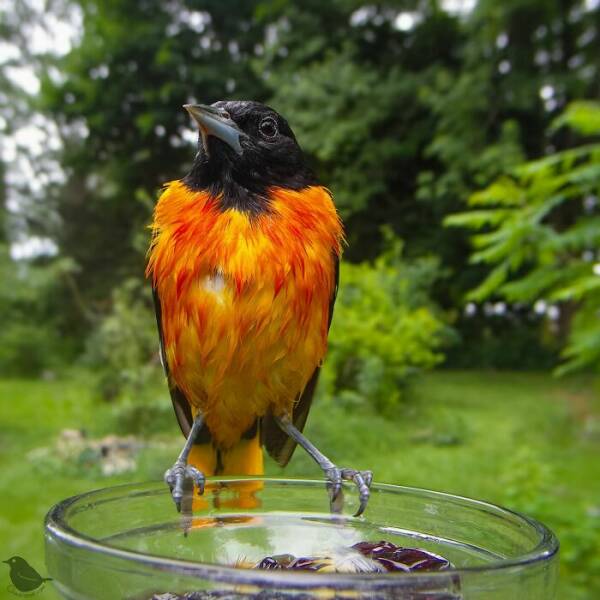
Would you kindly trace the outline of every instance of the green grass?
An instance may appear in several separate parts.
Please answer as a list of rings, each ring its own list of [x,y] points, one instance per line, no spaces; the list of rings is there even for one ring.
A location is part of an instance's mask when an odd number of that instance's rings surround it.
[[[412,391],[411,398],[392,415],[380,416],[363,406],[343,406],[324,399],[315,405],[305,432],[340,465],[374,469],[376,480],[434,489],[494,501],[541,519],[556,531],[562,543],[561,600],[600,597],[600,407],[591,378],[556,380],[541,374],[443,371],[425,376]],[[62,428],[84,428],[92,438],[112,431],[119,408],[94,402],[85,377],[79,376],[51,382],[10,380],[0,381],[0,489],[0,537],[5,555],[20,554],[44,572],[42,523],[46,510],[59,499],[91,489],[127,481],[159,478],[174,456],[181,442],[169,413],[161,413],[168,433],[154,434],[140,455],[137,472],[102,478],[97,468],[84,464],[63,466],[50,458],[37,462],[27,455],[35,448],[51,447]],[[318,477],[320,472],[300,450],[284,472],[271,462],[267,467],[268,474]],[[0,572],[0,590],[6,589],[7,573]],[[38,597],[57,598],[49,586]]]

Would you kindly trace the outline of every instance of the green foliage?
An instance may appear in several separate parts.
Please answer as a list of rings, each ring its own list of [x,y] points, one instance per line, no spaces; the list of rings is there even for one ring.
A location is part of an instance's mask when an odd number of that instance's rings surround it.
[[[567,328],[568,342],[563,354],[566,361],[559,369],[559,373],[586,367],[600,368],[600,325],[597,316],[600,305],[600,283],[596,250],[600,241],[600,218],[598,214],[598,196],[600,192],[600,144],[591,142],[520,165],[511,175],[500,178],[486,188],[472,195],[469,201],[474,210],[446,218],[447,225],[465,227],[478,231],[472,238],[474,250],[470,261],[493,266],[488,275],[469,295],[472,300],[481,301],[495,294],[514,302],[531,302],[544,300],[559,306],[563,319],[558,324]],[[556,122],[556,127],[565,125],[581,135],[600,134],[600,105],[588,102],[572,104]]]
[[[50,328],[18,321],[7,324],[0,336],[0,369],[4,374],[38,376],[46,369],[51,369],[61,364],[56,352],[60,347],[60,341],[56,332]]]
[[[111,430],[118,434],[136,434],[144,437],[163,432],[174,432],[174,416],[172,404],[168,400],[168,391],[163,377],[159,382],[157,377],[147,380],[145,387],[138,390],[134,396],[129,388],[126,398],[113,406],[110,418],[110,424]]]
[[[43,266],[29,263],[23,261],[16,263],[11,260],[7,247],[0,243],[0,279],[2,283],[0,290],[0,371],[5,374],[39,376],[43,370],[59,367],[70,354],[69,344],[63,340],[60,316],[57,306],[64,294],[61,278],[68,275],[72,267],[68,260],[59,260]]]
[[[564,126],[570,127],[584,135],[596,135],[600,133],[600,113],[597,102],[585,101],[579,101],[571,103],[561,115],[555,119],[552,125],[552,130],[555,131]]]
[[[510,467],[502,481],[504,486],[503,501],[507,506],[518,506],[520,511],[532,516],[545,523],[552,523],[555,531],[560,531],[562,577],[568,578],[572,588],[572,597],[584,599],[589,597],[590,590],[596,588],[600,583],[600,556],[597,551],[600,544],[600,520],[597,513],[597,508],[582,502],[564,506],[556,502],[558,476],[553,465],[549,464],[545,457],[530,447],[523,447],[513,456]]]
[[[543,316],[533,314],[528,306],[509,307],[503,315],[486,314],[486,307],[489,312],[493,312],[494,303],[484,303],[482,311],[475,315],[462,315],[458,323],[453,324],[462,338],[462,343],[453,345],[457,349],[450,354],[444,365],[444,367],[470,369],[475,368],[511,370],[516,371],[537,371],[551,369],[556,363],[561,348],[554,334],[547,326]]]
[[[335,309],[328,354],[325,363],[324,379],[330,394],[350,403],[367,403],[384,412],[391,413],[397,410],[405,388],[413,375],[434,366],[443,360],[441,349],[447,328],[428,298],[431,286],[439,274],[437,263],[433,258],[408,261],[402,258],[402,243],[388,234],[388,249],[372,263],[342,264],[340,279],[340,289]]]
[[[88,340],[85,358],[88,365],[93,366],[98,375],[97,384],[98,391],[103,398],[109,400],[121,396],[139,396],[150,383],[155,383],[158,369],[158,340],[150,290],[150,286],[135,279],[129,279],[113,291],[112,311],[100,323]],[[139,397],[140,402],[147,398]]]

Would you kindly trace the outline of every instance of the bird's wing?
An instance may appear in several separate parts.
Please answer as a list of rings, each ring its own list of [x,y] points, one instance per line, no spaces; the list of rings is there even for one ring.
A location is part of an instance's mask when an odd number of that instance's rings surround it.
[[[279,426],[271,414],[267,414],[262,418],[261,429],[262,441],[270,456],[283,467],[288,463],[296,447],[296,442],[289,437]],[[321,367],[317,366],[294,407],[292,418],[295,426],[298,430],[302,431],[305,425],[312,402],[317,384]],[[330,327],[339,284],[339,257],[334,254],[334,285],[329,307],[329,325]]]
[[[17,569],[17,574],[20,579],[28,582],[41,584],[43,578],[39,574],[32,566],[27,563],[19,565]]]
[[[162,325],[162,317],[160,297],[157,289],[153,286],[152,290],[157,324],[159,335],[160,354],[161,360],[168,383],[171,397],[175,413],[183,435],[187,438],[193,423],[193,417],[191,407],[185,395],[176,384],[171,376],[164,348],[164,341]],[[209,441],[210,435],[207,428],[203,427],[194,440],[200,442]]]

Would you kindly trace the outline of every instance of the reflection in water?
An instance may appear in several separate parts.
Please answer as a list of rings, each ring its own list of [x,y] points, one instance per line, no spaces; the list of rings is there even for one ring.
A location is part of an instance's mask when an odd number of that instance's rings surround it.
[[[257,563],[266,556],[289,554],[299,557],[327,554],[341,547],[349,547],[360,541],[382,539],[383,530],[375,524],[353,519],[345,519],[328,514],[310,515],[288,512],[260,513],[224,513],[201,516],[184,516],[182,522],[166,523],[149,528],[131,530],[111,539],[111,544],[123,548],[144,552],[150,554],[200,562],[233,566],[239,564]],[[394,535],[388,527],[384,538],[392,540],[398,545],[421,548],[441,555],[455,564],[466,565],[484,564],[493,558],[476,548],[434,538],[423,539],[412,532],[404,530]]]

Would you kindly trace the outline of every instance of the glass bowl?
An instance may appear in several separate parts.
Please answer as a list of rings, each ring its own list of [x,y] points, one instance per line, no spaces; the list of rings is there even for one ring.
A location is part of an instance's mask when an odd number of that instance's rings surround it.
[[[182,513],[177,513],[164,483],[133,484],[98,490],[64,500],[49,511],[45,522],[47,568],[60,594],[69,599],[130,599],[277,598],[384,598],[424,600],[528,598],[548,600],[555,597],[558,543],[552,532],[538,522],[495,505],[443,493],[375,483],[366,513],[359,518],[352,516],[358,504],[354,487],[346,485],[342,513],[331,515],[324,481],[255,478],[209,479],[203,498],[185,494]],[[433,572],[349,574],[247,569],[235,565],[251,564],[273,555],[312,556],[364,541],[386,540],[400,546],[424,549],[447,558],[454,568]]]

